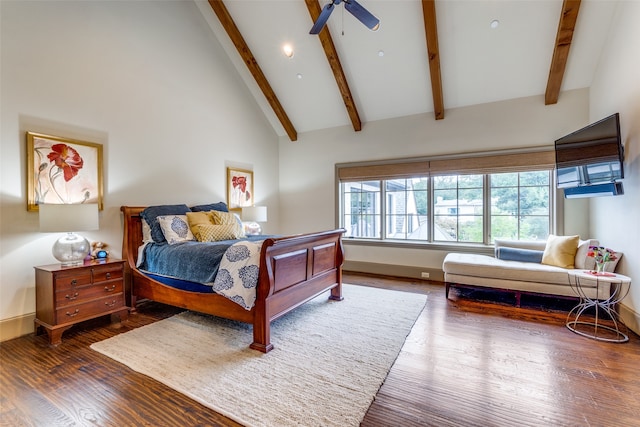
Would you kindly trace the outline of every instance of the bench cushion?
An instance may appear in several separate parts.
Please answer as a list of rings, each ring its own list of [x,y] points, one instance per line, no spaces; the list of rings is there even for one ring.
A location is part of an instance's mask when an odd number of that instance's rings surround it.
[[[445,258],[443,264],[443,271],[447,273],[467,276],[519,281],[537,283],[545,283],[569,286],[567,269],[559,267],[529,262],[513,261],[507,261],[495,258],[491,256],[479,254],[457,253],[449,253]]]

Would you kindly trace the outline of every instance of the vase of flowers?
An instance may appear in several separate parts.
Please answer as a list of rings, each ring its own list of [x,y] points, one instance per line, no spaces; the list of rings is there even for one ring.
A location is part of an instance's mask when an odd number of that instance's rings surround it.
[[[596,267],[596,273],[603,273],[605,270],[607,262],[617,260],[616,254],[612,249],[606,248],[602,246],[590,246],[589,251],[587,255],[594,258]]]

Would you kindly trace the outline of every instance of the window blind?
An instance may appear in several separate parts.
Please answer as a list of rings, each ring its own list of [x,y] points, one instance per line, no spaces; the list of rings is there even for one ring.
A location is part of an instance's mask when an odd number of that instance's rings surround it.
[[[392,161],[387,163],[383,162],[350,164],[336,165],[337,169],[337,174],[340,181],[359,181],[371,179],[389,179],[406,178],[422,176],[429,176],[429,162],[424,160],[413,160],[409,159],[405,161]]]
[[[534,170],[552,170],[555,166],[555,151],[550,149],[532,151],[479,153],[461,156],[445,156],[430,158],[420,158],[385,161],[337,164],[336,168],[339,181],[361,181],[371,179],[391,179],[435,175],[468,174],[477,174],[519,172]]]

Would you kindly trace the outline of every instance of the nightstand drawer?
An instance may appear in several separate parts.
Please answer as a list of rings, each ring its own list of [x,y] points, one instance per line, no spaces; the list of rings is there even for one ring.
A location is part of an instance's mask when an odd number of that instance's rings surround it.
[[[74,287],[56,292],[56,305],[60,308],[71,305],[75,305],[99,298],[124,292],[123,285],[123,280],[119,280],[106,281],[101,283],[96,283],[92,285],[79,287]]]
[[[80,304],[72,305],[56,310],[57,322],[59,324],[70,322],[75,322],[104,314],[109,311],[124,307],[124,296],[123,292],[118,294],[112,295],[99,299]]]
[[[103,282],[113,280],[121,280],[124,276],[124,272],[123,265],[106,265],[93,268],[93,283]]]
[[[55,285],[56,290],[71,289],[80,286],[87,285],[91,284],[91,271],[87,269],[82,270],[64,271],[58,273],[54,273],[53,278]]]

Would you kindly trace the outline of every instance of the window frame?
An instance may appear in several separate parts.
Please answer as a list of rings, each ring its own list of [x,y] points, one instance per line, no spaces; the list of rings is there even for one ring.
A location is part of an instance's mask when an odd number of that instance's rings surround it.
[[[491,231],[491,190],[490,175],[495,173],[516,172],[530,172],[544,170],[549,171],[549,234],[562,234],[564,207],[556,184],[554,152],[547,147],[538,147],[530,149],[472,153],[466,155],[411,158],[383,161],[336,164],[336,225],[341,228],[344,215],[344,207],[342,203],[342,183],[357,181],[380,181],[381,195],[381,203],[380,232],[379,237],[344,237],[343,242],[363,245],[410,248],[427,248],[432,249],[477,251],[481,253],[493,247]],[[470,174],[482,174],[483,190],[483,242],[434,241],[435,218],[433,177],[440,175],[467,175]],[[427,240],[386,238],[387,226],[386,180],[399,178],[415,178],[420,177],[428,177],[427,215],[429,223]],[[472,166],[460,168],[460,165]],[[361,176],[367,179],[356,179]]]

